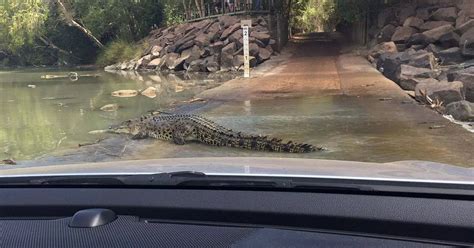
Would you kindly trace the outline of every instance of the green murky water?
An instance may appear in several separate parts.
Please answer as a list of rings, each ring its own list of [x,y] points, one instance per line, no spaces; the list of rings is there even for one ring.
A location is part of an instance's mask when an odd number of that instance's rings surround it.
[[[142,75],[131,73],[114,74],[101,71],[78,71],[79,75],[87,75],[76,81],[65,78],[41,79],[45,75],[66,76],[70,71],[48,70],[22,70],[20,71],[0,71],[0,158],[13,158],[17,160],[33,159],[45,154],[62,149],[75,148],[78,144],[95,141],[98,137],[87,133],[92,130],[103,129],[110,125],[139,115],[151,110],[166,108],[181,101],[188,100],[197,93],[208,88],[217,86],[220,78],[210,79],[195,74],[192,78],[173,75],[162,76],[156,74]],[[111,96],[112,91],[129,89],[134,90],[142,90],[150,86],[154,86],[158,90],[157,97],[152,99],[141,95],[135,97],[125,98]],[[118,104],[118,111],[104,112],[99,109],[106,104]]]

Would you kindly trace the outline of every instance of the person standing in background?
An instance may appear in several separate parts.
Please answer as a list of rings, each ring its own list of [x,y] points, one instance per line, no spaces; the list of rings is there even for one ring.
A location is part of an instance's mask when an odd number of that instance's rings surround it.
[[[226,4],[228,8],[228,12],[234,12],[234,0],[226,0]]]
[[[252,8],[252,0],[245,0],[245,4],[244,9],[247,10],[251,10]]]
[[[261,0],[255,0],[255,5],[254,9],[257,10],[261,10]]]
[[[241,6],[239,5],[241,5],[240,0],[233,0],[235,1],[234,6],[234,10],[237,11],[241,10]]]
[[[219,14],[221,12],[222,6],[222,0],[213,0],[213,7],[212,5],[214,12],[215,10],[215,14]]]

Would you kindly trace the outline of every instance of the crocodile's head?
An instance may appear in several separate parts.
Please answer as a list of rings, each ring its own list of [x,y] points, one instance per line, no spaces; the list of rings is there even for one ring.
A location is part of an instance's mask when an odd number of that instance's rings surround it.
[[[135,121],[129,120],[126,121],[121,123],[122,124],[114,125],[109,126],[109,132],[120,134],[128,134],[135,135],[139,132],[139,128]]]

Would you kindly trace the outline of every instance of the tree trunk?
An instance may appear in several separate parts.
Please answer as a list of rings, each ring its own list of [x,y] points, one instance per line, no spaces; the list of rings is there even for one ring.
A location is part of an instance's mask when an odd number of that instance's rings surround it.
[[[200,18],[204,17],[204,4],[203,0],[195,0],[195,3],[197,10],[198,13]]]
[[[64,19],[66,23],[70,26],[76,27],[78,29],[92,41],[97,47],[102,48],[105,46],[87,29],[74,20],[73,16],[67,9],[61,0],[56,0],[56,3],[60,13],[62,14]]]
[[[68,52],[58,47],[48,39],[46,37],[38,36],[37,38],[46,45],[46,46],[58,51],[58,52],[68,56],[75,57],[71,52]]]
[[[188,20],[191,19],[190,6],[190,4],[186,4],[186,0],[182,0],[183,5],[186,19]]]

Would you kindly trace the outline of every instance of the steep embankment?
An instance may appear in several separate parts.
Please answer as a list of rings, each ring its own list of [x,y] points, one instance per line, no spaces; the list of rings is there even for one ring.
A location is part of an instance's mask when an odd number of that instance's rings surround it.
[[[106,67],[106,70],[164,70],[179,71],[183,70],[195,72],[210,72],[236,70],[241,69],[243,64],[243,43],[242,32],[239,18],[234,16],[222,16],[215,19],[210,19],[192,23],[186,23],[164,28],[153,30],[150,34],[144,41],[147,47],[142,57],[129,61],[125,61]],[[263,17],[253,18],[253,24],[250,35],[250,56],[251,66],[254,67],[270,58],[274,51],[275,40],[271,38],[267,20]]]
[[[441,112],[451,114],[454,118],[465,121],[474,121],[474,1],[464,0],[452,1],[424,0],[411,4],[407,4],[388,8],[379,13],[377,21],[371,29],[375,35],[368,57],[375,67],[388,78],[394,81],[406,90],[415,91],[416,99],[427,103]]]

